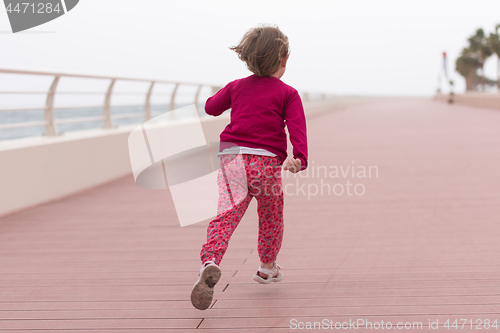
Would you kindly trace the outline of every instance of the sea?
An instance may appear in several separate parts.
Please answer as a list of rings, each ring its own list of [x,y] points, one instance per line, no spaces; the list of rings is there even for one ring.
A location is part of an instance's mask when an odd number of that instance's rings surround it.
[[[43,109],[35,109],[24,111],[0,111],[0,124],[7,124],[23,122],[36,122],[44,120],[44,113]],[[45,134],[45,126],[34,126],[32,127],[24,127],[4,129],[0,129],[0,141],[47,135]],[[73,118],[94,117],[102,116],[102,107],[94,107],[90,108],[81,108],[59,109],[55,109],[55,116],[56,120]],[[102,128],[105,124],[101,121],[91,121],[72,123],[57,124],[57,132],[61,135],[68,132]],[[112,106],[111,109],[112,116],[139,113],[144,113],[144,106]],[[118,127],[143,123],[145,120],[145,116],[130,118],[112,119],[112,127]],[[153,117],[169,112],[169,105],[151,105],[151,112]],[[204,111],[204,105],[202,104],[197,107],[200,118],[207,117]],[[188,104],[178,104],[175,109],[190,105]],[[177,118],[182,118],[183,116],[176,115]]]

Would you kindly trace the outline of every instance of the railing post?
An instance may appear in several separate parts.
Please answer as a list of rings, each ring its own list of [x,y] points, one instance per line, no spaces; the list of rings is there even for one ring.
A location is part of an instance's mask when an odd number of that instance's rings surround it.
[[[151,108],[150,99],[154,85],[155,85],[155,81],[152,81],[147,94],[144,107],[144,111],[145,121],[147,121],[151,119]]]
[[[180,83],[176,83],[176,84],[172,93],[171,98],[170,104],[169,107],[169,112],[173,112],[170,114],[172,115],[172,119],[174,119],[176,118],[174,108],[175,110],[175,97],[179,84]]]
[[[45,127],[47,136],[53,136],[57,135],[57,130],[55,122],[54,105],[54,101],[56,90],[60,77],[60,76],[56,74],[47,95],[46,104],[44,111],[44,118],[46,123]]]
[[[195,97],[194,102],[195,106],[195,110],[197,110],[198,106],[198,101],[199,97],[202,87],[201,83],[198,87]]]
[[[105,98],[105,100],[103,108],[103,112],[104,128],[112,128],[111,111],[111,107],[110,105],[112,92],[116,79],[112,79],[108,88]]]

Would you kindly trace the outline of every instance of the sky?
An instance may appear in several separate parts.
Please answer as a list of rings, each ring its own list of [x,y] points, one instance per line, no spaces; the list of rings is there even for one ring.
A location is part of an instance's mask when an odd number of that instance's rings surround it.
[[[229,47],[237,44],[247,30],[260,24],[276,24],[289,38],[291,54],[283,81],[301,91],[362,95],[432,95],[437,87],[437,79],[442,63],[442,52],[447,51],[452,76],[456,82],[456,92],[465,90],[465,80],[454,71],[454,63],[462,48],[466,46],[466,39],[480,27],[491,32],[500,21],[500,0],[423,0],[417,1],[395,0],[265,0],[242,1],[232,0],[139,0],[81,0],[75,8],[60,18],[24,32],[12,34],[5,9],[0,9],[0,68],[29,69],[85,74],[109,75],[206,83],[220,85],[251,74]],[[493,57],[485,64],[488,77],[497,78],[497,59]],[[10,84],[4,76],[0,88]]]

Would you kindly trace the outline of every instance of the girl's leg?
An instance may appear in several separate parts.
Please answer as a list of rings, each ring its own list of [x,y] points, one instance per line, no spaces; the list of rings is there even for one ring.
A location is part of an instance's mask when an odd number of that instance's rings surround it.
[[[260,180],[260,191],[255,195],[258,202],[259,228],[258,245],[258,251],[261,262],[270,268],[275,261],[281,247],[284,231],[283,214],[284,198],[282,186],[281,172],[281,168],[278,157],[273,157],[258,156],[255,160],[256,167],[261,170]],[[254,183],[259,183],[255,180]]]
[[[258,201],[259,228],[258,245],[258,251],[261,263],[269,263],[271,267],[275,261],[281,247],[284,232],[283,215],[283,206],[284,202],[283,197],[283,192],[281,195],[265,197],[261,197]]]
[[[245,171],[243,166],[239,164],[242,160],[236,160],[229,156],[225,156],[221,158],[221,169],[218,176],[219,193],[218,206],[218,214],[216,218],[210,222],[207,231],[207,241],[202,247],[200,255],[202,262],[212,261],[219,265],[227,249],[231,236],[247,209],[252,197],[248,193],[246,179],[239,179],[246,176],[244,174]]]
[[[248,196],[232,209],[217,217],[209,223],[207,230],[207,242],[202,247],[200,255],[202,262],[212,261],[219,265],[227,249],[232,234],[236,228],[244,214],[252,198],[251,196]]]

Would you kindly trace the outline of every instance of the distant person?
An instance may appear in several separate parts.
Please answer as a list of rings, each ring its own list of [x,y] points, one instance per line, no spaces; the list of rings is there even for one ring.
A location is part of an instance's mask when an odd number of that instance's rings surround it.
[[[219,281],[221,274],[219,265],[227,248],[232,234],[239,223],[253,197],[257,198],[259,221],[258,252],[261,263],[253,279],[262,284],[281,281],[283,273],[276,260],[283,238],[283,210],[284,200],[281,175],[282,166],[293,173],[306,169],[308,156],[307,149],[306,121],[301,99],[296,89],[284,83],[280,79],[284,74],[289,54],[288,38],[277,27],[262,26],[248,31],[237,46],[231,47],[254,74],[244,78],[235,80],[229,83],[206,101],[205,110],[208,115],[217,116],[231,108],[231,120],[221,134],[219,155],[221,167],[218,176],[219,195],[217,216],[209,224],[207,231],[207,242],[203,245],[200,253],[202,264],[198,280],[194,286],[191,295],[191,301],[194,307],[201,310],[207,309],[212,301],[215,284]],[[284,162],[287,157],[287,141],[285,125],[288,129],[293,149],[293,157]],[[244,180],[242,185],[235,190],[238,179]],[[238,165],[243,171],[238,175]]]

